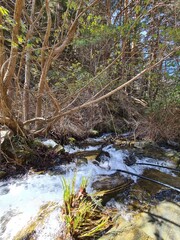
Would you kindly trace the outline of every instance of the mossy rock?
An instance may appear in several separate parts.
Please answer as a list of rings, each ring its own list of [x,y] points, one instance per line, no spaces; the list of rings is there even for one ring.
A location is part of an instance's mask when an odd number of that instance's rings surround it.
[[[169,150],[171,151],[167,151],[165,154],[166,157],[175,163],[177,167],[180,167],[180,152],[173,150]]]

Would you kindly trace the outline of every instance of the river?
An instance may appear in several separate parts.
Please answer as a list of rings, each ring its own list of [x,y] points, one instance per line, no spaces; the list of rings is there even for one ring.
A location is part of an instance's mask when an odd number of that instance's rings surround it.
[[[50,240],[56,239],[58,235],[62,230],[63,223],[60,217],[60,207],[62,204],[63,199],[62,176],[66,179],[70,181],[76,173],[76,187],[77,189],[84,175],[88,180],[87,190],[89,193],[94,191],[91,184],[94,183],[99,175],[110,175],[116,172],[117,169],[128,171],[140,175],[142,175],[145,170],[151,168],[159,170],[174,177],[175,175],[169,168],[174,168],[174,164],[172,162],[146,157],[136,158],[136,164],[128,167],[123,160],[129,156],[129,150],[125,149],[117,149],[111,144],[103,147],[102,151],[108,153],[108,156],[102,156],[100,161],[90,160],[79,165],[76,161],[65,165],[61,164],[54,167],[54,169],[41,174],[30,171],[28,174],[4,181],[0,181],[0,240],[13,240],[22,229],[26,227],[28,223],[34,219],[42,206],[52,201],[55,205],[53,210],[44,222],[37,226],[36,233],[36,239],[41,240],[43,239]],[[89,146],[82,148],[75,146],[65,146],[65,150],[70,153],[97,150],[101,147],[103,138],[97,138],[92,141],[97,142],[97,146],[91,146],[91,140],[89,140]],[[121,174],[126,177],[131,178],[135,183],[138,179],[138,177],[124,173]],[[156,166],[140,165],[138,163],[143,163],[163,166],[168,168],[154,167]]]

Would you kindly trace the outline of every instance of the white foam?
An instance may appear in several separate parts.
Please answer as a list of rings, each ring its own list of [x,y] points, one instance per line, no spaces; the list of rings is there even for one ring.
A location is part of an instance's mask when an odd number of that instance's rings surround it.
[[[10,240],[22,229],[26,226],[28,222],[34,218],[37,214],[41,206],[47,202],[52,201],[58,203],[62,203],[63,196],[62,183],[62,175],[55,175],[53,176],[48,174],[40,175],[35,175],[28,175],[20,179],[14,180],[10,180],[5,183],[1,182],[0,209],[0,239],[6,240]],[[111,173],[106,170],[99,167],[90,162],[89,164],[83,165],[76,169],[75,164],[71,164],[67,166],[68,170],[64,177],[71,182],[72,177],[76,174],[76,189],[80,186],[81,180],[84,176],[88,178],[88,183],[87,191],[90,192],[91,190],[90,186],[92,182],[98,174],[104,174]],[[43,239],[43,238],[43,236],[48,235],[49,237],[44,239],[51,239],[51,234],[55,228],[59,229],[60,223],[60,219],[58,222],[56,217],[50,216],[49,220],[53,226],[49,225],[48,220],[46,225],[42,229],[42,234],[36,239]],[[57,215],[53,212],[54,216]],[[40,228],[38,232],[41,232]],[[60,211],[59,214],[60,217]]]
[[[65,152],[71,153],[80,152],[87,151],[91,151],[98,150],[100,146],[89,146],[84,148],[80,148],[76,146],[69,145],[65,145],[64,148]]]
[[[135,164],[131,166],[127,166],[124,162],[123,159],[124,159],[129,156],[129,152],[126,150],[117,150],[111,145],[108,146],[103,148],[103,150],[109,153],[110,157],[110,158],[105,157],[100,163],[100,166],[111,170],[122,170],[134,173],[135,174],[141,175],[144,171],[145,169],[149,168],[153,168],[158,170],[169,174],[174,175],[171,170],[164,168],[145,165],[141,165]],[[171,162],[158,160],[159,159],[146,158],[142,158],[144,159],[137,159],[137,163],[149,163],[158,165],[166,167],[173,167],[173,165]],[[131,179],[136,182],[138,178],[139,177],[128,174],[122,172],[123,175]]]
[[[13,238],[32,218],[36,216],[41,206],[45,203],[51,201],[56,201],[54,202],[62,201],[62,193],[61,195],[62,190],[60,177],[55,176],[51,176],[47,174],[43,175],[37,175],[27,176],[22,179],[15,181],[9,181],[7,185],[1,188],[1,191],[5,190],[6,194],[0,196],[0,219],[4,217],[5,231],[1,223],[0,231],[0,236],[3,240],[7,239],[9,240]],[[6,218],[8,214],[13,215],[7,220]]]

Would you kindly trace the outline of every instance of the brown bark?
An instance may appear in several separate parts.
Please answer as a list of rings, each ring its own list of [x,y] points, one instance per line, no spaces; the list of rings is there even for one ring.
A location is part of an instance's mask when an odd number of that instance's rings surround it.
[[[51,31],[52,22],[51,17],[51,13],[49,5],[49,0],[46,0],[45,3],[46,7],[47,21],[47,26],[45,35],[44,40],[42,45],[41,54],[41,68],[43,69],[45,61],[45,49],[47,48],[50,35]]]
[[[4,79],[5,88],[7,89],[11,80],[12,80],[16,64],[17,57],[18,53],[18,46],[17,48],[18,42],[18,36],[20,28],[20,21],[23,8],[24,4],[24,0],[16,0],[14,16],[14,20],[16,23],[14,27],[13,26],[12,36],[11,51],[8,66],[5,74]]]
[[[76,15],[75,19],[69,28],[69,30],[66,37],[65,38],[62,43],[60,43],[56,44],[50,52],[49,55],[48,59],[45,62],[42,71],[39,84],[38,91],[37,101],[36,108],[36,117],[38,118],[42,116],[42,97],[45,89],[46,83],[46,77],[52,61],[58,58],[73,39],[75,35],[77,28],[79,19],[89,8],[93,6],[97,3],[99,2],[99,0],[95,0],[88,6],[84,9],[83,10],[81,9],[83,2],[83,1],[80,2]],[[40,124],[35,127],[40,128],[41,128]],[[50,30],[46,31],[47,34],[50,32],[48,31]],[[50,27],[50,24],[48,24],[48,27]],[[47,2],[46,2],[47,4],[49,3]]]
[[[23,126],[22,123],[18,123],[13,116],[13,114],[11,108],[11,104],[12,96],[7,94],[9,90],[11,90],[12,83],[12,79],[13,79],[16,66],[16,63],[18,55],[18,36],[20,28],[20,21],[23,8],[24,4],[24,0],[17,0],[15,3],[14,18],[15,24],[13,27],[11,41],[11,49],[9,58],[6,61],[4,55],[5,54],[1,54],[0,61],[1,61],[0,82],[0,92],[1,96],[0,103],[1,113],[0,120],[0,124],[4,124],[7,126],[16,134],[24,135],[24,131],[22,131]],[[0,51],[4,53],[4,49],[3,36],[2,31],[0,30],[1,32]],[[2,21],[2,17],[1,15],[1,19],[0,21]]]
[[[4,39],[3,30],[4,29],[0,28],[0,66],[1,75],[2,79],[4,74],[2,73],[4,72],[2,68],[1,70],[1,66],[2,67],[4,63],[5,58],[4,54],[5,56],[4,43]],[[0,11],[0,25],[3,25],[3,21],[2,14]]]
[[[14,16],[14,20],[16,23],[13,28],[11,41],[11,50],[8,64],[7,69],[4,76],[3,81],[3,91],[2,89],[3,95],[3,99],[8,108],[11,109],[11,101],[9,96],[8,98],[7,92],[13,78],[14,73],[16,65],[16,63],[18,55],[18,36],[20,28],[20,21],[23,8],[24,4],[24,0],[16,0],[15,7]]]
[[[111,23],[111,0],[106,0],[106,4],[107,14],[107,25],[110,25]]]
[[[27,50],[25,58],[26,63],[25,68],[25,80],[24,84],[23,99],[23,120],[25,121],[29,119],[29,112],[30,114],[29,107],[29,101],[30,103],[29,96],[30,81],[31,75],[31,56],[32,52],[31,47],[27,47]],[[32,6],[30,20],[30,27],[28,33],[28,40],[30,40],[32,36],[34,28],[33,20],[35,12],[35,8],[36,0],[33,0],[32,2]]]
[[[23,127],[23,123],[19,121],[14,120],[13,118],[5,117],[0,117],[0,125],[6,125],[15,135],[19,135],[25,137],[27,136],[27,134]]]

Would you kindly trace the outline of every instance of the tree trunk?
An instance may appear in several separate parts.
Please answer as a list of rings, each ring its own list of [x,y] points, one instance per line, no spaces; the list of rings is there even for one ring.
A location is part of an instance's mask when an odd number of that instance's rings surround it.
[[[29,99],[29,95],[31,75],[31,57],[32,53],[31,46],[29,48],[27,45],[27,52],[25,58],[26,63],[25,68],[25,79],[24,83],[23,100],[23,120],[26,121],[29,119],[30,110],[29,107],[30,100]],[[33,0],[32,2],[32,6],[30,19],[31,21],[29,31],[29,39],[27,40],[31,40],[33,32],[34,27],[33,22],[35,12],[35,8],[36,0]]]

